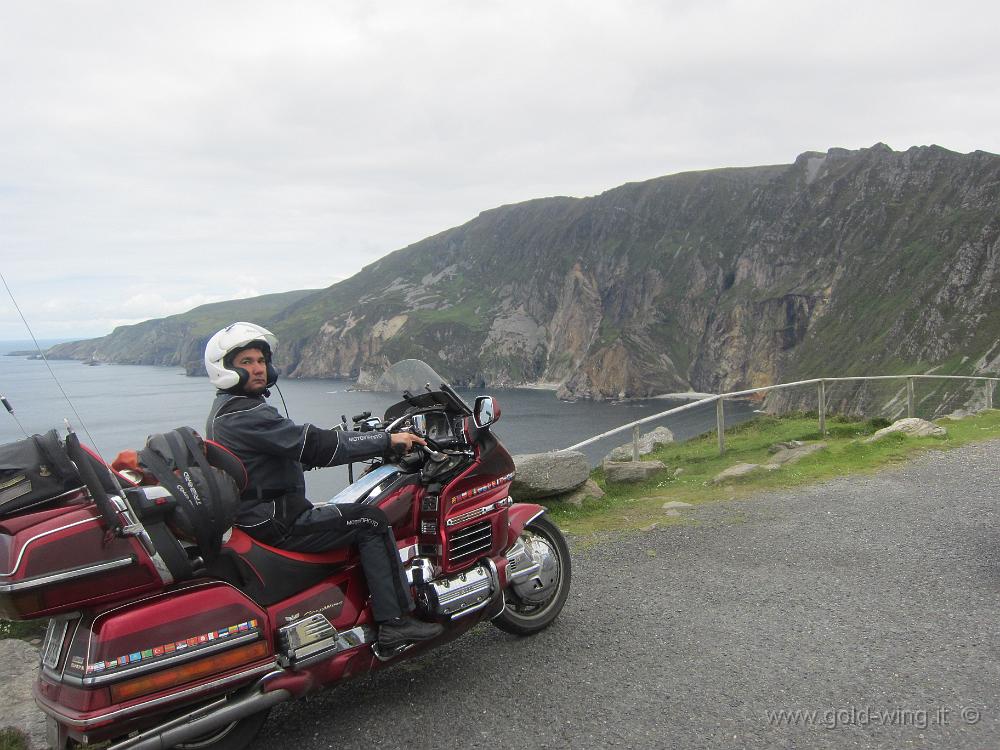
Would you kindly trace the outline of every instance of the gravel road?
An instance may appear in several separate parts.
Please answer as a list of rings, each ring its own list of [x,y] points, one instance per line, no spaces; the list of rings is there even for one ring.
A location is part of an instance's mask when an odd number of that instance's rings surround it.
[[[423,657],[275,710],[253,748],[565,748],[646,747],[975,748],[1000,746],[1000,440],[945,453],[934,453],[878,475],[840,479],[817,486],[689,510],[690,523],[599,541],[572,540],[575,567],[572,593],[562,616],[550,629],[532,638],[515,638],[483,624],[463,638]],[[787,711],[783,720],[768,713]]]

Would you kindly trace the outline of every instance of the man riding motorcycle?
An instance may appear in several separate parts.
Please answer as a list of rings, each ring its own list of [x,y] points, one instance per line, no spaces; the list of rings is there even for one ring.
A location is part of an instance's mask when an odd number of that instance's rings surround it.
[[[373,616],[379,624],[378,647],[389,650],[440,635],[443,629],[439,624],[418,621],[410,615],[414,605],[401,567],[393,532],[384,513],[373,505],[333,504],[316,507],[305,498],[304,469],[343,464],[377,456],[392,450],[407,452],[416,444],[425,445],[425,440],[407,433],[352,432],[319,428],[309,423],[298,425],[265,401],[278,376],[271,359],[278,340],[274,334],[257,324],[237,322],[217,332],[206,344],[205,363],[209,378],[218,391],[207,421],[206,436],[222,444],[243,461],[250,481],[242,496],[235,525],[265,544],[302,552],[319,552],[356,543],[371,596]]]

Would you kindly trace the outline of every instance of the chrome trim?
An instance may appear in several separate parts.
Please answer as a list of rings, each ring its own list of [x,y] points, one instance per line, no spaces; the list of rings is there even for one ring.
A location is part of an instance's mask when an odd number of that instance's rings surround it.
[[[78,679],[81,684],[88,687],[109,683],[136,676],[171,665],[195,660],[201,656],[225,650],[238,644],[259,640],[260,633],[248,633],[242,636],[224,639],[213,644],[201,647],[189,652],[186,650],[145,664],[140,662],[136,667],[129,666],[123,669],[108,673],[98,673]]]
[[[81,485],[65,491],[57,495],[40,499],[28,505],[18,509],[18,513],[52,503],[55,508],[54,501],[76,494],[86,492],[85,485]]]
[[[522,528],[528,525],[533,521],[545,513],[547,509],[543,508],[530,517],[524,524]]]
[[[472,614],[488,606],[492,602],[492,597],[478,604],[450,615],[450,620],[456,620],[464,617],[470,614]]]
[[[399,555],[401,563],[405,564],[415,557],[419,554],[419,544],[413,544],[399,549]]]
[[[558,586],[561,562],[558,553],[548,539],[537,535],[533,535],[524,542],[525,551],[532,562],[533,573],[518,576],[510,580],[510,586],[519,599],[529,604],[541,604],[547,600],[553,585]]]
[[[277,633],[282,644],[287,650],[294,651],[302,647],[330,637],[337,632],[328,619],[322,613],[316,613],[296,622],[280,627]]]
[[[384,481],[401,473],[397,466],[387,464],[378,467],[366,474],[324,503],[315,503],[318,507],[323,505],[359,502],[371,494]]]
[[[506,556],[508,561],[507,572],[507,581],[508,585],[519,582],[523,579],[537,573],[541,567],[540,563],[534,560],[528,552],[523,539],[519,537],[507,552]]]
[[[294,663],[295,668],[305,667],[324,659],[330,658],[344,651],[377,642],[377,633],[372,627],[358,626],[347,630],[337,632],[335,642],[311,653],[300,659],[296,659]]]
[[[77,526],[88,523],[99,523],[99,519],[95,517],[84,519],[40,533],[30,538],[22,545],[13,569],[9,572],[0,572],[0,577],[8,577],[14,574],[19,568],[28,547],[34,542],[46,536]]]
[[[494,544],[491,521],[487,520],[482,520],[477,523],[456,531],[447,537],[447,563],[458,563],[476,558],[471,556],[488,552]]]
[[[410,564],[404,571],[407,581],[411,585],[416,585],[425,583],[429,583],[435,578],[439,571],[435,567],[430,559],[426,557],[417,557],[412,559]],[[420,580],[417,580],[417,573],[420,573]]]
[[[74,642],[79,632],[82,620],[78,612],[57,615],[49,619],[59,619],[64,618],[69,622],[73,622],[73,631],[69,636],[67,643],[70,645]],[[69,658],[63,660],[61,669],[50,669],[43,665],[41,672],[55,681],[62,681],[69,663]]]
[[[156,548],[144,527],[140,526],[138,531],[134,535],[138,539],[145,549],[158,575],[165,586],[169,585],[175,581],[175,579],[161,555]]]
[[[70,621],[69,619],[50,618],[40,652],[40,661],[43,668],[54,671],[58,663],[64,644]]]
[[[373,642],[375,638],[375,630],[361,626],[338,632],[324,615],[318,613],[303,620],[279,629],[279,638],[282,650],[278,657],[278,663],[287,668],[299,668],[334,655],[343,651]]]
[[[129,557],[70,569],[56,573],[31,578],[8,584],[0,584],[0,594],[39,587],[58,582],[71,580],[93,574],[130,566],[136,562],[134,555]]]
[[[451,527],[467,521],[475,519],[492,511],[497,507],[497,503],[492,503],[488,505],[483,506],[451,518],[446,521],[446,526]]]
[[[117,718],[145,711],[152,707],[179,700],[217,689],[231,683],[267,670],[282,672],[277,662],[272,662],[232,675],[184,690],[107,713],[83,719],[79,719],[63,713],[36,694],[36,701],[42,710],[62,723],[77,729],[86,730],[95,725],[102,725]]]

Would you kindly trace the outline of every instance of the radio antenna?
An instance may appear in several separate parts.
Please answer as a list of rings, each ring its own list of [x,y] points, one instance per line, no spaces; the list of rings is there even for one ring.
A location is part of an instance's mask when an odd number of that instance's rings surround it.
[[[97,454],[101,455],[95,441],[87,428],[85,423],[52,368],[14,296],[2,272],[0,272],[0,278],[14,306],[33,342],[37,351],[64,398],[87,436],[89,443]],[[4,405],[13,416],[13,410],[4,398]]]
[[[5,395],[0,395],[0,401],[13,418],[27,439],[29,435],[15,414],[12,406]]]

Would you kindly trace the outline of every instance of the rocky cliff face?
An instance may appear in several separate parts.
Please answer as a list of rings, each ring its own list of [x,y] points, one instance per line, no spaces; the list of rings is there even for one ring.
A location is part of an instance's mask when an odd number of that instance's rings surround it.
[[[208,337],[233,321],[269,318],[289,305],[313,294],[315,290],[299,290],[289,292],[203,305],[185,313],[117,328],[106,337],[57,345],[49,350],[47,356],[53,358],[91,360],[124,364],[167,366],[181,366],[191,375],[205,375],[203,356]]]
[[[261,320],[282,336],[285,369],[294,377],[330,376],[377,377],[391,361],[418,357],[455,382],[497,385],[556,382],[563,397],[622,398],[679,390],[720,391],[828,374],[895,372],[940,368],[950,372],[993,366],[1000,355],[1000,215],[1000,157],[982,152],[963,155],[930,146],[896,152],[879,144],[869,149],[804,154],[789,165],[681,174],[623,186],[588,199],[551,198],[494,209],[467,223],[387,256],[349,280],[303,298]],[[170,347],[149,347],[149,357],[166,358]]]

